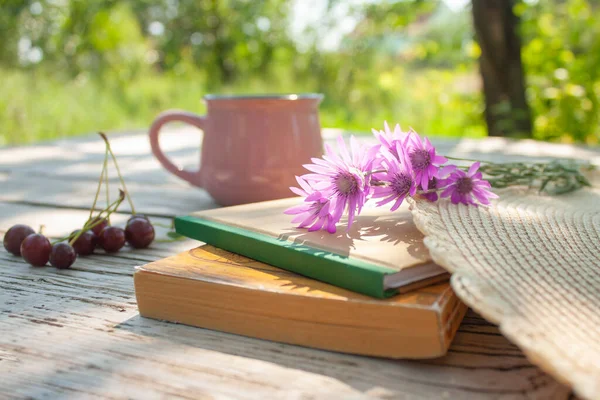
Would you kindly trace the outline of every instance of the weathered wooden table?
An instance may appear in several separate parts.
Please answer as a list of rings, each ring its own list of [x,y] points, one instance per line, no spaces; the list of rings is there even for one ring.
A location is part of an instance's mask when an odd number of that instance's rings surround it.
[[[398,361],[347,355],[292,346],[141,318],[137,311],[132,279],[133,267],[197,246],[198,242],[185,240],[169,243],[157,242],[149,249],[141,251],[124,250],[115,255],[98,254],[78,260],[71,270],[59,271],[52,267],[36,268],[0,249],[0,398],[49,398],[69,396],[91,398],[315,398],[520,398],[567,399],[570,391],[533,365],[491,325],[472,312],[467,315],[446,357],[422,361]],[[35,227],[44,224],[48,235],[59,237],[82,225],[86,219],[95,191],[104,151],[101,140],[93,135],[80,139],[60,141],[33,146],[0,149],[0,236],[14,223],[25,223]],[[111,134],[112,143],[138,211],[150,215],[154,221],[168,224],[173,216],[216,206],[204,191],[190,187],[164,171],[151,155],[145,133]],[[446,154],[467,157],[509,157],[520,152],[532,156],[564,156],[599,160],[599,153],[586,149],[560,145],[539,145],[533,142],[509,143],[499,138],[483,141],[439,141],[439,149]],[[163,134],[164,149],[180,163],[191,166],[197,162],[200,138],[196,133],[181,129]],[[128,217],[125,203],[112,223],[123,223]],[[158,238],[165,238],[166,229],[158,227]],[[116,193],[117,183],[114,173],[111,180]],[[326,139],[336,132],[325,131]]]

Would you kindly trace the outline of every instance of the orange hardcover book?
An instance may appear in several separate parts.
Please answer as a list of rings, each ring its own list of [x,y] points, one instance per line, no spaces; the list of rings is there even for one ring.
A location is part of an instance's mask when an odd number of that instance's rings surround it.
[[[430,358],[444,355],[467,309],[456,296],[447,282],[439,283],[385,299],[377,299],[309,278],[208,245],[204,246],[136,268],[134,280],[138,305],[141,316],[280,342],[349,353],[394,358]]]

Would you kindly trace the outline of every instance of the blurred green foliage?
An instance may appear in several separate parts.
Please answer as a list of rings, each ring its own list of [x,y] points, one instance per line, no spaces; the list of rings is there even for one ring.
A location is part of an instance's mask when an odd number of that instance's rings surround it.
[[[322,126],[364,131],[381,126],[383,121],[398,122],[427,134],[476,137],[485,135],[477,62],[480,50],[474,41],[469,9],[453,13],[439,0],[390,0],[355,2],[346,11],[359,22],[334,51],[321,47],[323,36],[338,23],[335,10],[344,0],[323,0],[330,11],[299,35],[290,29],[295,16],[293,0],[87,0],[0,0],[0,145],[27,142],[96,131],[147,127],[157,113],[170,107],[202,112],[201,96],[210,92],[233,93],[322,92],[326,96],[321,108]],[[600,138],[598,112],[600,89],[600,29],[594,15],[599,12],[596,1],[570,0],[519,3],[516,11],[523,17],[524,57],[528,82],[528,95],[535,117],[535,138],[595,142]]]
[[[596,144],[600,138],[600,14],[600,1],[571,0],[565,1],[540,1],[532,6],[518,5],[516,11],[522,18],[522,34],[528,39],[523,50],[523,54],[528,82],[528,99],[535,113],[534,126],[534,138],[545,140],[575,141]]]

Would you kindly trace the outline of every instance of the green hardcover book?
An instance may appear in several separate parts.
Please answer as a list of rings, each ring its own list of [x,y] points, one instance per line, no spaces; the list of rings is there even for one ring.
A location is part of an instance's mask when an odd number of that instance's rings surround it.
[[[283,214],[284,210],[301,202],[300,198],[285,199],[209,210],[174,219],[176,232],[219,248],[350,290],[378,298],[382,298],[448,279],[446,271],[434,263],[423,243],[423,236],[413,223],[411,214],[406,204],[393,213],[381,208],[366,206],[347,233],[342,220],[335,235],[323,231],[313,232],[296,228],[291,223],[291,216]]]

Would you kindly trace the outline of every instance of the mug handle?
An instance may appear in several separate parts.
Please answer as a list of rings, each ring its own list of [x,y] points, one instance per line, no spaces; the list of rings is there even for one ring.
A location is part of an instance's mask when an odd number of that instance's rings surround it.
[[[174,121],[183,122],[194,126],[205,132],[206,116],[200,116],[196,114],[179,110],[169,110],[160,114],[153,122],[149,130],[149,136],[152,152],[165,169],[182,179],[196,186],[201,186],[199,171],[190,171],[178,168],[165,155],[160,147],[159,140],[159,133],[164,124]]]

